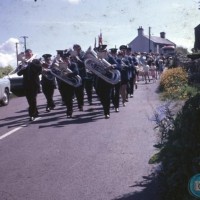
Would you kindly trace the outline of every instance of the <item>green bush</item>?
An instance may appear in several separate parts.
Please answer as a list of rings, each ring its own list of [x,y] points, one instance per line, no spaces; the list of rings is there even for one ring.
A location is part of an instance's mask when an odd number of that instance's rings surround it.
[[[177,115],[173,123],[174,123],[173,129],[169,129],[167,134],[167,139],[163,145],[159,147],[160,151],[156,158],[153,159],[162,163],[162,169],[161,174],[163,178],[163,183],[162,188],[164,188],[163,193],[163,200],[191,200],[195,198],[190,195],[188,188],[188,183],[190,178],[194,175],[200,172],[200,94],[198,94],[186,101],[182,109]]]
[[[0,78],[1,78],[9,74],[13,69],[11,66],[6,66],[8,67],[0,67]]]

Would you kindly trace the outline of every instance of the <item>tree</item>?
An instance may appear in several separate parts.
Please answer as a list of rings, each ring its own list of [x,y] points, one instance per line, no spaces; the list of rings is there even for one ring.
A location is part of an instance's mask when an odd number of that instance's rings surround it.
[[[176,52],[179,54],[187,55],[189,53],[187,49],[188,48],[181,47],[183,46],[180,46],[176,47]]]

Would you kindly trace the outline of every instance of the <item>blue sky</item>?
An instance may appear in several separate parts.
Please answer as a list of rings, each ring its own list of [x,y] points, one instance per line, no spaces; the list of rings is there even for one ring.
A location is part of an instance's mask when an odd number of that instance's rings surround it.
[[[98,36],[101,29],[103,36],[103,42],[108,45],[108,49],[115,46],[119,47],[122,44],[127,44],[133,40],[137,35],[137,30],[140,25],[144,28],[144,33],[148,36],[148,27],[151,27],[151,34],[158,37],[162,31],[166,32],[166,38],[180,46],[186,47],[190,51],[194,44],[194,28],[199,24],[200,14],[200,10],[198,10],[198,0],[169,0],[165,1],[161,0],[37,0],[36,2],[33,0],[0,0],[0,22],[1,26],[0,39],[0,66],[15,61],[15,43],[20,41],[20,48],[23,49],[23,40],[20,36],[28,36],[27,41],[27,47],[31,49],[40,56],[45,53],[50,53],[55,56],[57,49],[66,49],[71,47],[76,43],[80,44],[85,51],[90,45],[94,46],[94,38]]]

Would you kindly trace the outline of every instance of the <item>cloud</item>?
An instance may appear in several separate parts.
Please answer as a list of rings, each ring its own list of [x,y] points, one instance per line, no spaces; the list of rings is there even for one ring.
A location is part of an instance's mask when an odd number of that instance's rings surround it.
[[[73,4],[78,4],[82,1],[80,0],[66,0],[70,3]]]
[[[14,66],[16,66],[16,43],[19,43],[19,40],[15,38],[11,38],[4,42],[5,43],[0,44],[0,67],[5,67],[9,65]]]
[[[1,44],[0,45],[0,53],[12,53],[16,52],[16,43],[19,43],[19,40],[15,38],[11,38],[9,39],[5,42]]]
[[[15,65],[16,67],[16,55],[14,54],[6,54],[0,53],[0,67],[5,67],[10,65],[14,67]]]

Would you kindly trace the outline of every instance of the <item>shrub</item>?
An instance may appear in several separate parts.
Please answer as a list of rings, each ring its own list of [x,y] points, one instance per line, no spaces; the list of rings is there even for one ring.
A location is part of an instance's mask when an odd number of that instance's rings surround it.
[[[9,74],[13,69],[11,66],[6,66],[8,67],[0,67],[0,78],[1,78]]]
[[[162,97],[165,99],[186,99],[192,95],[194,94],[190,92],[192,90],[188,85],[188,77],[187,73],[183,68],[179,67],[176,68],[168,69],[162,74],[160,82],[160,90],[163,92]]]
[[[173,128],[168,130],[166,139],[163,145],[157,147],[160,151],[154,159],[156,162],[160,161],[162,165],[161,173],[163,182],[162,188],[164,188],[163,193],[163,200],[190,200],[194,199],[190,194],[188,190],[188,183],[190,178],[194,175],[200,172],[200,149],[199,151],[200,143],[200,94],[198,94],[186,101],[182,109],[177,115],[173,123]]]

